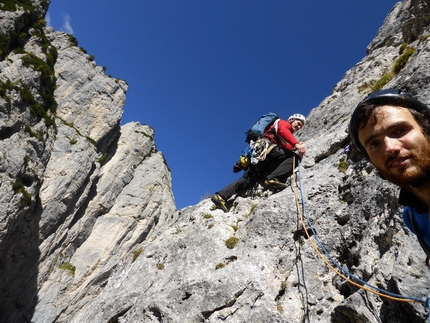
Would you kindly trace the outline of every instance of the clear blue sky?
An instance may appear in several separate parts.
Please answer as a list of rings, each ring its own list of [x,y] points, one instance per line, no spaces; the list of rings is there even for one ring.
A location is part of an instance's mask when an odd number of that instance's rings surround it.
[[[106,74],[127,81],[129,86],[122,124],[135,121],[154,127],[157,147],[164,154],[172,174],[172,185],[178,209],[196,204],[202,199],[222,188],[241,175],[232,173],[232,166],[246,146],[244,142],[244,132],[264,113],[275,112],[285,119],[293,113],[307,114],[325,98],[344,74],[365,56],[365,49],[396,2],[392,0],[329,0],[325,1],[253,0],[77,0],[52,0],[47,17],[48,24],[58,30],[73,34],[81,47],[94,56],[98,65],[107,67]]]

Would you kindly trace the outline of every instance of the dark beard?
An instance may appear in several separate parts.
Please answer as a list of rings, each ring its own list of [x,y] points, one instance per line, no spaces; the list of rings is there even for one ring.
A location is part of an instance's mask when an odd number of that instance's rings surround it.
[[[430,180],[430,170],[426,170],[422,177],[414,181],[411,180],[410,182],[410,186],[417,188],[423,185],[428,181]]]
[[[401,176],[397,176],[389,174],[385,176],[387,180],[401,187],[408,187],[417,188],[430,181],[430,141],[428,144],[423,147],[419,151],[412,154],[411,158],[414,162],[415,170],[410,170],[406,169]]]

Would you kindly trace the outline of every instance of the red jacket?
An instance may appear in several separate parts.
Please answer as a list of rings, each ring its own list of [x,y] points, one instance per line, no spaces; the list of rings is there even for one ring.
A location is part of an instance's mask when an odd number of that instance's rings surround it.
[[[291,132],[292,128],[291,124],[285,120],[279,120],[272,125],[265,134],[265,137],[271,140],[276,144],[281,147],[285,148],[289,150],[293,150],[298,142]],[[277,123],[277,128],[276,137],[273,132],[276,125]]]

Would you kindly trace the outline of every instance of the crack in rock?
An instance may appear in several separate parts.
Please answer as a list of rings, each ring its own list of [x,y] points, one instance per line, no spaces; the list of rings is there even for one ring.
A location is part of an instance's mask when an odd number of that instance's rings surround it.
[[[235,304],[238,298],[243,294],[246,289],[246,287],[235,294],[235,297],[226,303],[226,304],[209,311],[204,311],[201,313],[204,318],[204,319],[208,319],[211,316],[216,312],[226,308],[231,307]]]

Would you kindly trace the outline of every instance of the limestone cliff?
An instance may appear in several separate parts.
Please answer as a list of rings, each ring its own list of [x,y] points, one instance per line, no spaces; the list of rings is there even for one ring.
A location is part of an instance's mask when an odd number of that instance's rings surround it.
[[[430,294],[430,272],[416,238],[403,225],[396,199],[397,189],[379,178],[371,166],[352,152],[346,155],[344,148],[348,143],[347,125],[352,109],[367,92],[380,87],[400,87],[408,90],[425,102],[430,103],[430,0],[405,0],[395,5],[367,50],[367,55],[336,84],[331,95],[308,115],[309,123],[300,138],[307,142],[308,154],[300,167],[303,200],[314,231],[303,229],[295,201],[300,199],[300,192],[294,186],[274,195],[262,197],[238,197],[229,213],[211,209],[209,198],[192,207],[175,211],[169,170],[161,153],[157,151],[151,127],[135,123],[119,126],[128,85],[124,81],[110,78],[80,47],[72,36],[46,28],[43,19],[50,1],[10,0],[0,6],[0,322],[342,322],[426,322],[427,312],[421,302],[398,302],[346,282],[321,259],[312,245],[319,241],[345,271],[380,289],[422,300]]]

